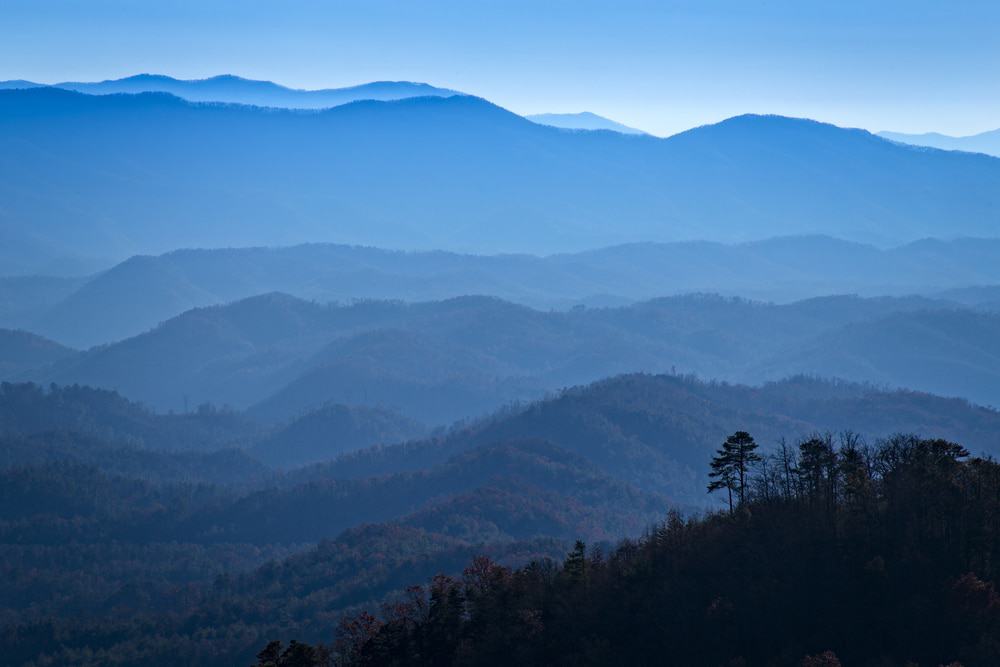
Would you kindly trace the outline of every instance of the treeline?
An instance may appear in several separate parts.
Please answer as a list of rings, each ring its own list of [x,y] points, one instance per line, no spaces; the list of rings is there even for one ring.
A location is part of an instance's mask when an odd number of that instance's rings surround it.
[[[714,459],[712,487],[733,494],[732,507],[695,519],[674,514],[640,540],[627,540],[608,553],[578,543],[563,563],[541,561],[513,570],[482,557],[473,561],[459,578],[436,576],[427,587],[414,587],[375,616],[366,613],[343,620],[330,646],[268,644],[258,656],[258,665],[560,665],[612,664],[745,665],[1000,665],[1000,599],[994,586],[1000,565],[1000,464],[969,456],[965,448],[945,440],[898,436],[869,447],[848,434],[837,442],[817,436],[762,457],[747,433],[730,438]]]
[[[261,428],[242,414],[206,403],[182,414],[157,414],[141,404],[132,401],[113,391],[86,386],[70,385],[65,386],[2,382],[0,386],[0,435],[13,436],[60,433],[84,435],[116,445],[162,450],[200,451],[207,452],[236,447],[252,439]]]

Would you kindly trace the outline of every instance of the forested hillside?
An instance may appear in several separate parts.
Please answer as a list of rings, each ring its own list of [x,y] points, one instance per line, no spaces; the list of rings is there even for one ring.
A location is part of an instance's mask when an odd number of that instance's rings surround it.
[[[329,460],[342,454],[377,444],[390,444],[410,440],[426,434],[427,429],[424,425],[387,410],[336,404],[327,404],[302,415],[257,439],[249,451],[253,456],[270,465],[278,467],[292,467]]]
[[[690,520],[674,514],[639,541],[626,541],[613,550],[589,549],[580,541],[562,562],[540,561],[515,570],[483,557],[470,561],[460,578],[439,576],[383,608],[379,618],[364,614],[340,623],[337,642],[330,647],[262,645],[258,665],[290,664],[323,665],[331,649],[340,665],[522,664],[526,665],[587,664],[790,665],[833,667],[844,665],[991,665],[1000,661],[997,570],[1000,467],[993,461],[970,457],[961,446],[946,441],[897,438],[872,448],[846,440],[838,449],[824,439],[806,439],[784,457],[773,457],[748,478],[745,500],[732,510]]]
[[[36,435],[48,433],[69,433],[96,437],[110,442],[152,449],[202,451],[215,450],[243,445],[258,427],[244,417],[232,411],[217,410],[211,405],[192,406],[192,410],[182,414],[159,414],[112,391],[82,386],[53,386],[46,388],[31,384],[1,383],[0,388],[0,435]]]
[[[543,311],[487,297],[466,297],[413,304],[379,301],[321,305],[280,294],[267,294],[225,305],[191,310],[131,339],[73,354],[64,352],[16,375],[18,379],[109,388],[161,410],[186,411],[206,401],[245,410],[264,421],[281,422],[331,402],[390,410],[430,427],[486,414],[511,401],[538,399],[547,392],[626,372],[677,372],[730,381],[756,383],[804,374],[906,388],[965,398],[985,405],[1000,405],[1000,316],[979,307],[923,297],[871,298],[835,296],[778,304],[700,294],[662,298],[622,307]]]
[[[899,431],[961,441],[975,454],[997,453],[998,413],[960,400],[800,378],[757,388],[704,382],[681,376],[630,375],[568,390],[538,403],[509,407],[491,416],[419,438],[410,422],[388,413],[331,405],[280,426],[264,425],[245,415],[203,408],[190,414],[157,415],[108,391],[4,384],[0,397],[0,559],[3,564],[0,646],[10,664],[144,665],[246,663],[271,639],[331,643],[340,617],[396,600],[401,589],[445,572],[456,576],[475,557],[486,555],[509,567],[565,556],[578,538],[609,551],[620,538],[637,538],[673,509],[693,515],[720,504],[705,492],[712,454],[733,430],[750,429],[767,457],[828,431],[849,442],[876,445]],[[323,455],[333,460],[301,466]],[[394,434],[409,441],[392,445]]]

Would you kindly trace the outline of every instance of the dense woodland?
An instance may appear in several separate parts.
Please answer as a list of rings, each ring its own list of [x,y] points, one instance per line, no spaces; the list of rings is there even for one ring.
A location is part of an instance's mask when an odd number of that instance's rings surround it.
[[[1000,544],[1000,464],[973,457],[959,444],[901,436],[869,448],[848,436],[837,447],[827,438],[811,438],[766,456],[757,455],[752,438],[744,433],[730,439],[713,462],[714,488],[732,494],[733,508],[694,519],[673,513],[639,540],[626,540],[610,552],[579,542],[562,562],[537,561],[520,568],[506,567],[484,556],[471,560],[460,577],[438,576],[383,606],[377,617],[366,612],[343,620],[331,646],[269,643],[258,655],[259,666],[292,665],[598,664],[767,665],[994,665],[1000,662],[1000,598],[996,590]]]
[[[506,407],[492,415],[428,433],[405,419],[381,409],[331,405],[279,424],[257,421],[252,414],[203,406],[184,413],[158,414],[111,391],[75,386],[0,385],[0,641],[5,665],[74,665],[249,664],[271,640],[333,646],[340,619],[399,602],[399,591],[442,574],[456,576],[481,555],[512,572],[531,563],[559,563],[580,539],[605,562],[615,562],[616,544],[639,537],[673,511],[681,514],[686,536],[713,535],[712,526],[740,525],[747,514],[810,524],[812,519],[799,513],[801,477],[781,478],[772,455],[815,434],[846,432],[872,462],[910,441],[886,439],[908,431],[961,442],[975,455],[996,454],[1000,413],[955,399],[803,378],[753,388],[676,376],[628,375],[566,390],[543,401]],[[706,494],[706,485],[733,477],[708,477],[717,448],[735,429],[751,432],[768,467],[767,485],[749,484],[742,510],[698,520],[706,511],[728,508],[728,494]]]

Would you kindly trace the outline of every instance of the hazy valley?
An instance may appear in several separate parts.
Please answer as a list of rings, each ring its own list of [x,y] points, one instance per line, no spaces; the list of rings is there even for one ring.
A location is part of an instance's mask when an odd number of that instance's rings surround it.
[[[1000,435],[1000,164],[985,135],[955,138],[878,133],[783,115],[743,114],[660,138],[594,113],[520,113],[451,87],[402,80],[308,89],[230,75],[195,78],[145,75],[44,85],[20,79],[0,83],[0,645],[4,665],[365,665],[622,664],[789,665],[994,664],[1000,640],[996,578]]]

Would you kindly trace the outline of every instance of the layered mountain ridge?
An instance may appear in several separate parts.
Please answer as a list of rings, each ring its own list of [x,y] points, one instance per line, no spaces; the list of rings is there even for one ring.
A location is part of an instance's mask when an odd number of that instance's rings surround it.
[[[162,252],[178,248],[330,241],[405,249],[538,252],[573,251],[626,242],[698,239],[733,242],[782,235],[827,234],[857,241],[891,244],[942,235],[990,236],[995,232],[1000,201],[1000,160],[985,156],[908,147],[862,132],[805,120],[766,116],[742,116],[663,139],[598,132],[566,132],[536,124],[476,97],[460,96],[353,102],[322,111],[299,111],[188,102],[166,94],[90,95],[52,88],[0,90],[0,168],[6,176],[0,187],[6,205],[0,223],[3,257],[10,273],[26,273],[58,256],[113,257]]]

